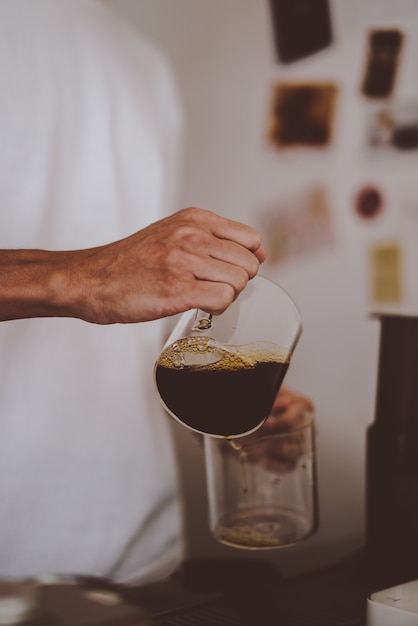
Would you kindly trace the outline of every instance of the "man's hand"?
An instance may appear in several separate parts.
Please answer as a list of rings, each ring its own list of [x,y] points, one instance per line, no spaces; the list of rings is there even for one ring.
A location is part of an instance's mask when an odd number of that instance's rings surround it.
[[[240,452],[245,452],[247,461],[251,463],[256,463],[261,467],[273,471],[289,471],[294,468],[303,452],[304,436],[299,429],[312,421],[314,414],[314,407],[310,399],[285,387],[281,387],[279,391],[270,414],[264,423],[254,433],[241,437],[225,440],[223,448],[225,454],[236,454],[238,461]],[[197,440],[203,442],[203,437],[196,436]],[[257,443],[257,447],[251,447],[252,443]],[[285,435],[277,438],[273,435]]]
[[[142,322],[173,315],[196,307],[216,315],[224,311],[257,273],[265,257],[259,233],[251,227],[225,218],[203,209],[189,208],[180,211],[149,226],[126,238],[100,247],[82,250],[52,252],[39,250],[0,251],[0,320],[34,317],[57,316],[77,317],[89,322],[101,324]]]
[[[269,417],[256,432],[241,439],[239,444],[248,450],[248,461],[256,462],[267,470],[276,471],[289,471],[294,468],[303,452],[304,436],[300,429],[312,421],[314,414],[314,406],[309,398],[293,391],[288,388],[282,387],[279,391]],[[258,457],[254,457],[254,449],[246,446],[256,440],[262,440],[255,450]],[[274,435],[283,435],[283,437],[274,437]]]
[[[304,425],[307,419],[307,415],[312,415],[314,410],[313,403],[308,397],[282,386],[277,395],[272,409],[270,415],[258,431],[259,436],[281,433],[296,429]]]

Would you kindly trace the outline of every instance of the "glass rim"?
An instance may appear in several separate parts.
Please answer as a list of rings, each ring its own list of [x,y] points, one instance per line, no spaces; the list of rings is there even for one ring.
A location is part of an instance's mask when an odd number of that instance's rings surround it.
[[[242,450],[249,447],[274,439],[282,439],[311,429],[315,424],[315,412],[307,410],[303,412],[306,416],[306,420],[303,424],[285,431],[266,434],[256,437],[257,433],[262,427],[262,425],[253,430],[249,433],[237,436],[219,436],[205,435],[205,437],[216,439],[222,438],[232,444],[234,444]],[[248,442],[244,442],[244,440],[240,446],[240,441],[251,437]]]

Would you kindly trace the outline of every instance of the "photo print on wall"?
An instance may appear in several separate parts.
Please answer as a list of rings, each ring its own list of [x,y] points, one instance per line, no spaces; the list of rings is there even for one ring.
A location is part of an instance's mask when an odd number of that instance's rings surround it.
[[[319,183],[297,191],[268,204],[258,210],[259,224],[267,254],[267,265],[277,265],[297,259],[304,258],[332,246],[335,239],[327,188]]]
[[[397,29],[377,29],[369,32],[367,45],[365,66],[361,88],[361,92],[368,98],[375,99],[385,99],[390,97],[394,90],[399,65],[400,57],[403,41],[403,35],[401,31]]]
[[[323,148],[329,146],[332,140],[336,103],[338,90],[337,85],[332,82],[319,82],[293,83],[281,82],[273,86],[271,100],[270,112],[267,124],[267,138],[271,145],[280,150],[298,147]]]

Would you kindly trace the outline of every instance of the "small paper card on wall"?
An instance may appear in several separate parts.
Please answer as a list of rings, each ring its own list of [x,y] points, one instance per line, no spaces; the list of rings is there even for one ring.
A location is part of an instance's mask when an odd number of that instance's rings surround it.
[[[267,255],[267,263],[275,265],[280,264],[291,259],[305,257],[322,249],[327,248],[334,242],[334,234],[327,192],[322,185],[313,185],[305,190],[299,191],[284,198],[280,198],[274,203],[260,211],[259,215],[260,229]]]
[[[406,102],[393,102],[384,106],[371,107],[366,110],[366,121],[365,119],[366,132],[365,137],[367,154],[372,157],[380,155],[411,154],[418,155],[418,100]]]
[[[401,247],[397,241],[392,241],[373,245],[370,249],[371,293],[374,302],[383,304],[386,303],[396,304],[401,302],[403,290],[402,285],[402,270]]]

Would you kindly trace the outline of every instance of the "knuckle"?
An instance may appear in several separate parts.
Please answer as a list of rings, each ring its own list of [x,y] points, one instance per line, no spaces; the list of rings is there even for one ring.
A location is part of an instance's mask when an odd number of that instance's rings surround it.
[[[214,301],[212,309],[213,314],[218,315],[224,312],[230,305],[234,301],[235,297],[235,292],[232,286],[228,284],[224,283],[219,285],[217,298]]]
[[[248,274],[250,278],[253,278],[258,272],[260,264],[258,259],[257,258],[253,253],[249,261],[248,270]]]
[[[206,210],[196,207],[186,207],[188,208],[181,209],[178,213],[181,217],[188,221],[199,222],[202,218],[202,217],[208,213]]]
[[[166,252],[165,257],[165,262],[166,266],[174,269],[179,267],[182,263],[182,250],[178,247],[174,246],[169,248]]]
[[[246,286],[248,282],[249,277],[247,272],[244,270],[239,270],[236,274],[235,280],[234,282],[234,286],[237,293],[241,292]]]
[[[260,233],[256,231],[255,232],[255,243],[252,249],[254,252],[260,248],[262,243],[262,239]]]
[[[199,232],[194,225],[187,223],[183,223],[176,226],[176,228],[170,239],[166,241],[167,254],[173,259],[181,256],[183,252],[191,247],[198,245],[199,239]]]

